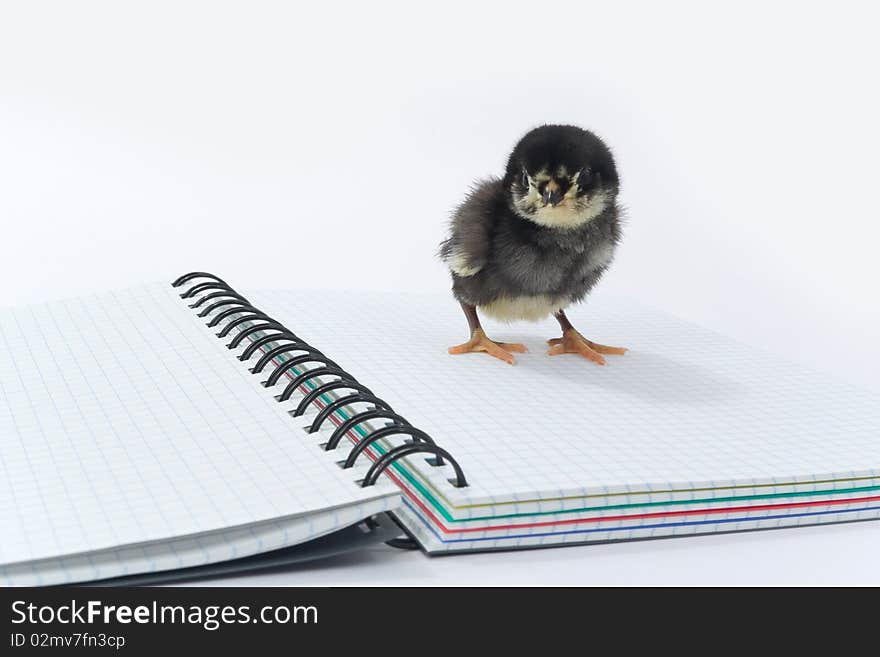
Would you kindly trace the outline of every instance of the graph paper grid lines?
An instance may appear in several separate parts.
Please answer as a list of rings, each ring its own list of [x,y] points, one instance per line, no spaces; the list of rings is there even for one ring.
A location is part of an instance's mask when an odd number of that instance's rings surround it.
[[[568,314],[592,339],[628,345],[632,351],[601,369],[576,357],[546,357],[544,341],[559,330],[550,322],[508,326],[487,322],[489,335],[498,340],[524,342],[532,349],[512,367],[481,354],[452,357],[444,348],[460,340],[462,322],[455,304],[443,295],[247,290],[250,300],[364,379],[399,411],[457,457],[469,476],[470,486],[461,490],[450,485],[451,469],[429,467],[416,458],[407,461],[415,476],[403,484],[409,517],[419,516],[452,542],[456,531],[483,527],[488,536],[499,536],[493,526],[522,525],[501,542],[509,546],[544,531],[532,526],[548,520],[539,515],[610,515],[602,507],[661,505],[657,511],[688,512],[706,507],[785,507],[777,512],[802,525],[824,513],[853,517],[852,504],[869,504],[880,483],[880,404],[876,395],[783,361],[657,311],[599,296]],[[665,522],[672,534],[690,531],[685,522]],[[827,498],[838,500],[800,513],[800,505],[824,503]],[[629,529],[614,535],[643,535],[647,530]],[[424,493],[426,489],[438,501],[433,507]],[[754,510],[750,518],[774,512]],[[641,513],[637,507],[614,513]],[[567,535],[561,526],[549,534]],[[718,532],[730,523],[718,521]]]
[[[149,553],[138,547],[168,540],[165,560],[173,558],[174,540],[188,540],[187,559],[192,560],[202,536],[284,518],[297,519],[317,527],[308,517],[319,513],[324,527],[350,524],[350,509],[393,508],[400,494],[387,483],[367,489],[356,486],[356,473],[342,470],[331,457],[298,441],[295,425],[213,335],[209,335],[166,283],[0,312],[0,464],[0,524],[6,531],[0,548],[0,578],[26,570],[38,581],[42,576],[35,564],[79,554],[80,569],[98,554],[126,554],[114,573],[125,575],[129,566],[141,568]]]

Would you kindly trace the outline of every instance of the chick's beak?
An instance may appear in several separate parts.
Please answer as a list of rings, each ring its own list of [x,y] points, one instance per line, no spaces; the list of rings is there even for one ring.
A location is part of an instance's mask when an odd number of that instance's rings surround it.
[[[542,199],[545,206],[549,204],[555,207],[561,202],[564,196],[559,186],[553,181],[549,181],[546,186],[543,193]]]

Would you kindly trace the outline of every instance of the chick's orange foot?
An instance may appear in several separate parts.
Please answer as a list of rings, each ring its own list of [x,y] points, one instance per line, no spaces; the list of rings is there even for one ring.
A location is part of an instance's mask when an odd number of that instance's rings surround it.
[[[494,357],[511,364],[515,362],[514,357],[511,352],[523,353],[527,351],[526,347],[522,344],[514,343],[495,342],[487,337],[481,328],[478,328],[473,331],[470,339],[465,343],[448,348],[448,353],[455,355],[479,352],[485,352]]]
[[[603,355],[623,355],[628,350],[625,348],[608,346],[593,342],[587,339],[574,328],[565,329],[561,338],[554,338],[547,341],[550,346],[548,354],[552,356],[568,353],[579,354],[599,365],[605,365],[606,361]]]

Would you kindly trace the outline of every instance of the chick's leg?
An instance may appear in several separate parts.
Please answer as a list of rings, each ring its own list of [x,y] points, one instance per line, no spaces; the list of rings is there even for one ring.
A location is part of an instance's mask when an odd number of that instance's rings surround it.
[[[510,351],[522,353],[528,351],[523,344],[496,342],[489,339],[485,334],[481,326],[475,306],[462,302],[461,305],[468,321],[471,337],[466,343],[447,348],[449,353],[454,355],[477,352],[485,352],[492,356],[513,365],[515,359]]]
[[[588,340],[573,327],[563,311],[559,310],[554,316],[558,321],[563,332],[562,337],[547,340],[551,346],[548,354],[552,356],[567,353],[574,353],[579,354],[599,365],[605,365],[606,361],[602,355],[622,355],[627,351],[625,348],[602,345]]]

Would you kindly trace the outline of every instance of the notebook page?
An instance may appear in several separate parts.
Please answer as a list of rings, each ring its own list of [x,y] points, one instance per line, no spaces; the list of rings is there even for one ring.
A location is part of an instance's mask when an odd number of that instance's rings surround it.
[[[270,395],[183,302],[167,283],[0,312],[0,525],[5,531],[0,547],[0,565],[42,559],[211,531],[283,517],[296,516],[398,494],[387,484],[364,489],[355,485],[356,473],[341,470],[331,457],[296,439],[295,426]]]
[[[60,557],[0,566],[0,584],[7,586],[42,586],[101,580],[132,575],[183,569],[247,557],[295,545],[357,523],[365,518],[396,507],[391,498],[379,498],[353,506],[312,513],[308,515],[267,521],[219,531]]]
[[[586,305],[572,309],[569,316],[585,335],[599,342],[629,347],[632,351],[601,368],[573,355],[547,357],[545,340],[560,333],[555,321],[507,325],[485,322],[489,336],[499,341],[524,342],[530,349],[511,366],[482,354],[449,357],[445,347],[467,339],[466,323],[451,296],[368,293],[271,291],[246,294],[251,301],[332,357],[458,458],[472,485],[461,490],[446,485],[442,493],[455,505],[509,500],[550,499],[607,492],[707,488],[767,482],[810,482],[831,477],[878,476],[880,467],[880,402],[875,395],[814,373],[659,312],[597,295]],[[449,475],[427,471],[441,485]]]

